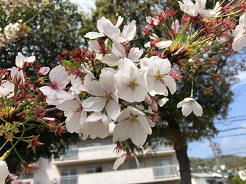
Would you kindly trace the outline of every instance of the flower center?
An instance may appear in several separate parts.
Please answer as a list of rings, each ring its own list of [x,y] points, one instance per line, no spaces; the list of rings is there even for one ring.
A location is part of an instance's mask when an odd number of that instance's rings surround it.
[[[133,90],[138,86],[140,85],[136,82],[136,78],[134,79],[133,80],[129,82],[128,87],[132,89]]]
[[[103,96],[107,101],[111,99],[111,97],[112,99],[111,94],[105,92],[105,95]]]
[[[138,122],[138,121],[137,117],[139,116],[131,114],[130,118],[129,116],[129,121],[132,123]]]
[[[83,109],[82,104],[77,110],[76,112],[82,112]]]
[[[50,87],[54,89],[58,89],[58,83],[55,81],[54,81],[50,83]]]
[[[155,79],[158,80],[162,81],[162,77],[165,75],[161,74],[160,73],[159,69],[156,74],[155,76],[154,74]]]

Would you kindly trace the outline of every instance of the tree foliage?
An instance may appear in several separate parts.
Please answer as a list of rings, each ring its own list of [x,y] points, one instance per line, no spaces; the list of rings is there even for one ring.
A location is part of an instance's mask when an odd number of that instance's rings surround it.
[[[21,19],[25,22],[30,29],[29,34],[25,37],[20,37],[7,45],[0,50],[0,67],[6,68],[10,68],[15,65],[15,57],[19,51],[28,56],[35,55],[37,60],[36,62],[47,66],[51,66],[57,63],[56,57],[58,56],[63,49],[71,50],[77,47],[80,47],[82,43],[82,36],[79,32],[82,22],[81,16],[78,12],[77,6],[68,1],[58,0],[52,0],[46,7],[42,7],[40,3],[37,9],[26,7],[19,8],[8,16],[1,7],[0,10],[0,27],[4,27],[10,23],[16,22]],[[22,144],[18,144],[16,148],[23,159],[29,162],[34,162],[41,157],[47,158],[56,157],[63,153],[67,145],[80,140],[77,134],[64,133],[60,135],[56,135],[47,129],[40,130],[40,140],[45,146],[38,148],[35,154],[30,147],[28,150],[26,147],[26,143]],[[7,160],[10,171],[14,173],[20,168],[20,161],[14,150]],[[0,140],[0,145],[4,144],[5,139],[2,136]],[[9,147],[6,146],[0,153],[2,155]],[[28,132],[32,135],[32,129]],[[55,112],[56,117],[58,112]]]
[[[67,0],[68,1],[56,0],[52,0],[44,8],[39,3],[38,9],[23,7],[23,9],[17,9],[9,16],[5,14],[3,9],[0,9],[1,13],[0,20],[0,26],[4,27],[10,22],[16,22],[21,19],[31,29],[27,37],[22,37],[7,45],[0,50],[1,67],[9,67],[13,66],[15,61],[15,57],[19,51],[26,55],[35,55],[37,59],[36,60],[42,64],[49,66],[56,63],[56,58],[61,52],[64,49],[72,50],[74,48],[79,47],[83,44],[82,40],[82,36],[79,31],[79,29],[82,25],[82,20],[80,15],[78,11],[78,7]]]

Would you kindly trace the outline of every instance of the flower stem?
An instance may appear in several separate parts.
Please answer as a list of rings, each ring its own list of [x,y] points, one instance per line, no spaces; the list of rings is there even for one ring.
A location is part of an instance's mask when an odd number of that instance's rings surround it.
[[[192,84],[191,93],[190,97],[193,98],[193,94],[194,88],[193,89],[194,85],[194,79],[192,77]]]

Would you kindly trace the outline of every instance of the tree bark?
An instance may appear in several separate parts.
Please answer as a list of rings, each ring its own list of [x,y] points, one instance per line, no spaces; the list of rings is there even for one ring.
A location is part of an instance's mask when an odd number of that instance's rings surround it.
[[[181,146],[180,142],[174,144],[174,148],[176,152],[176,156],[179,163],[180,170],[180,174],[181,178],[180,184],[191,184],[191,176],[190,165],[190,161],[187,154],[187,149],[188,147],[186,142],[184,140],[184,142]]]

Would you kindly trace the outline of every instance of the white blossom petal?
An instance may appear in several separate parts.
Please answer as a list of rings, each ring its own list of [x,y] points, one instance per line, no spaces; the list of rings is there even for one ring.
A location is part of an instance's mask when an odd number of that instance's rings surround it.
[[[192,111],[191,105],[190,107],[188,104],[184,104],[182,107],[182,112],[183,116],[187,117]]]
[[[50,99],[56,99],[57,98],[56,91],[52,88],[49,86],[42,86],[44,87],[40,87],[39,90],[46,96]]]
[[[102,97],[89,97],[89,98],[83,101],[82,104],[83,107],[85,111],[89,111],[100,112],[102,111],[106,104],[106,99]]]
[[[114,161],[113,169],[115,170],[119,169],[117,168],[124,163],[126,159],[126,154],[122,155],[121,157],[117,158],[115,162]]]
[[[7,177],[10,173],[9,172],[8,167],[5,161],[1,160],[0,161],[0,184],[4,184]]]
[[[117,22],[115,26],[118,27],[121,25],[124,19],[123,17],[119,16],[118,15],[118,19]]]
[[[202,116],[203,112],[202,106],[198,103],[196,101],[193,106],[193,111],[196,116]]]
[[[169,75],[165,75],[163,78],[164,82],[168,87],[170,92],[172,93],[170,94],[174,94],[176,91],[176,83],[174,79],[174,78]]]
[[[125,38],[127,42],[128,42],[134,39],[134,38],[136,34],[136,22],[134,19],[129,25],[125,25],[122,32],[123,38]]]
[[[173,41],[170,40],[166,41],[161,41],[156,43],[155,46],[159,49],[163,49],[168,47],[171,46],[172,42]]]
[[[100,37],[104,37],[105,35],[103,33],[93,32],[89,32],[83,37],[91,39],[95,39]]]
[[[119,116],[121,108],[120,109],[120,104],[118,103],[112,99],[110,100],[109,100],[106,106],[107,113],[110,119],[114,120]]]
[[[142,55],[143,54],[143,50],[138,49],[140,48],[133,48],[135,47],[131,48],[130,53],[129,51],[128,58],[130,59],[134,62],[138,62],[139,59]]]
[[[120,58],[114,54],[107,54],[103,57],[102,62],[103,63],[104,63],[108,65],[109,66],[117,66],[118,65],[118,61]]]
[[[113,54],[114,54],[119,57],[122,58],[126,57],[125,47],[120,43],[118,42],[113,42],[112,46],[112,50]]]
[[[162,107],[164,106],[169,99],[165,97],[161,99],[158,101],[159,106]]]

